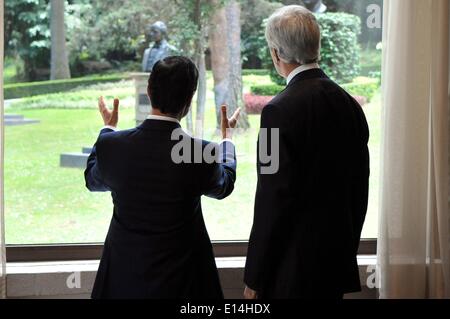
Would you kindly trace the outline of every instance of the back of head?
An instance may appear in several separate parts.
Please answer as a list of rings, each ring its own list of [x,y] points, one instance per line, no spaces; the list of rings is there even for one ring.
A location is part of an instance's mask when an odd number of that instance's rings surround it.
[[[282,7],[272,14],[268,20],[266,31],[266,37],[269,47],[276,50],[279,56],[285,63],[300,64],[306,64],[319,62],[320,56],[320,45],[321,37],[319,25],[313,13],[301,6],[297,5],[291,5]]]
[[[151,101],[152,107],[157,109],[162,113],[182,118],[188,113],[193,96],[197,88],[198,78],[198,71],[195,65],[190,59],[180,56],[171,56],[157,62],[154,66],[149,78],[147,91]]]

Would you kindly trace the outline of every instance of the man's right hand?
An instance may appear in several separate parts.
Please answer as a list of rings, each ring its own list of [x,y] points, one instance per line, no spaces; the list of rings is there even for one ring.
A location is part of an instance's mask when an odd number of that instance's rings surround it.
[[[236,110],[231,118],[227,118],[227,107],[228,106],[224,105],[221,108],[221,126],[222,138],[225,139],[230,139],[232,136],[232,130],[236,127],[240,114],[241,109],[240,108],[236,109]]]

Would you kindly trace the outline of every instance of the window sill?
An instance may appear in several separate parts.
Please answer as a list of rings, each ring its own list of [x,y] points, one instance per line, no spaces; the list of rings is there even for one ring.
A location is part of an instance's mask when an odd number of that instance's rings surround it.
[[[99,260],[89,260],[85,261],[34,262],[7,263],[7,298],[89,298],[99,263]],[[243,281],[243,270],[245,266],[245,257],[228,257],[224,258],[216,258],[216,262],[221,280],[226,299],[238,299],[242,297]],[[358,263],[360,267],[361,282],[363,283],[363,293],[349,295],[347,298],[367,298],[372,299],[376,298],[376,290],[368,289],[365,285],[369,274],[366,267],[376,265],[376,256],[372,255],[358,256]],[[71,288],[66,282],[72,283]]]

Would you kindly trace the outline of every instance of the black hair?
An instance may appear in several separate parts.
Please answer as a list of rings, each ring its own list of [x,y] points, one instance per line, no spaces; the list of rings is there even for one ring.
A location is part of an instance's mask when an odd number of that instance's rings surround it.
[[[152,107],[157,108],[160,112],[174,116],[183,117],[187,114],[191,105],[191,102],[197,88],[199,74],[197,68],[193,62],[188,58],[180,56],[172,56],[161,60],[156,63],[153,68],[149,78],[147,91],[151,101]]]

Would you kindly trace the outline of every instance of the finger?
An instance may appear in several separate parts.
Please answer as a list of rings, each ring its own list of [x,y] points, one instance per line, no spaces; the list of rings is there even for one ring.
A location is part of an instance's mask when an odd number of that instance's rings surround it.
[[[222,131],[227,129],[228,127],[227,109],[227,107],[226,105],[222,105],[221,110],[221,121]]]
[[[241,112],[241,108],[239,106],[239,108],[235,110],[235,111],[230,119],[230,121],[237,121],[239,118]]]
[[[114,98],[113,111],[113,112],[117,114],[119,109],[119,106],[120,102],[118,98],[116,98],[115,100]]]
[[[232,117],[232,119],[237,119],[235,120],[239,119],[240,114],[241,112],[241,108],[239,107],[234,113]]]
[[[234,128],[236,125],[240,115],[241,109],[242,108],[238,108],[234,113],[232,117],[229,120],[229,126],[232,128]]]
[[[105,104],[103,96],[100,96],[99,100],[98,101],[98,106],[100,111],[103,112],[106,107],[105,108]]]
[[[227,107],[226,105],[222,105],[221,107],[222,119],[227,119]]]

